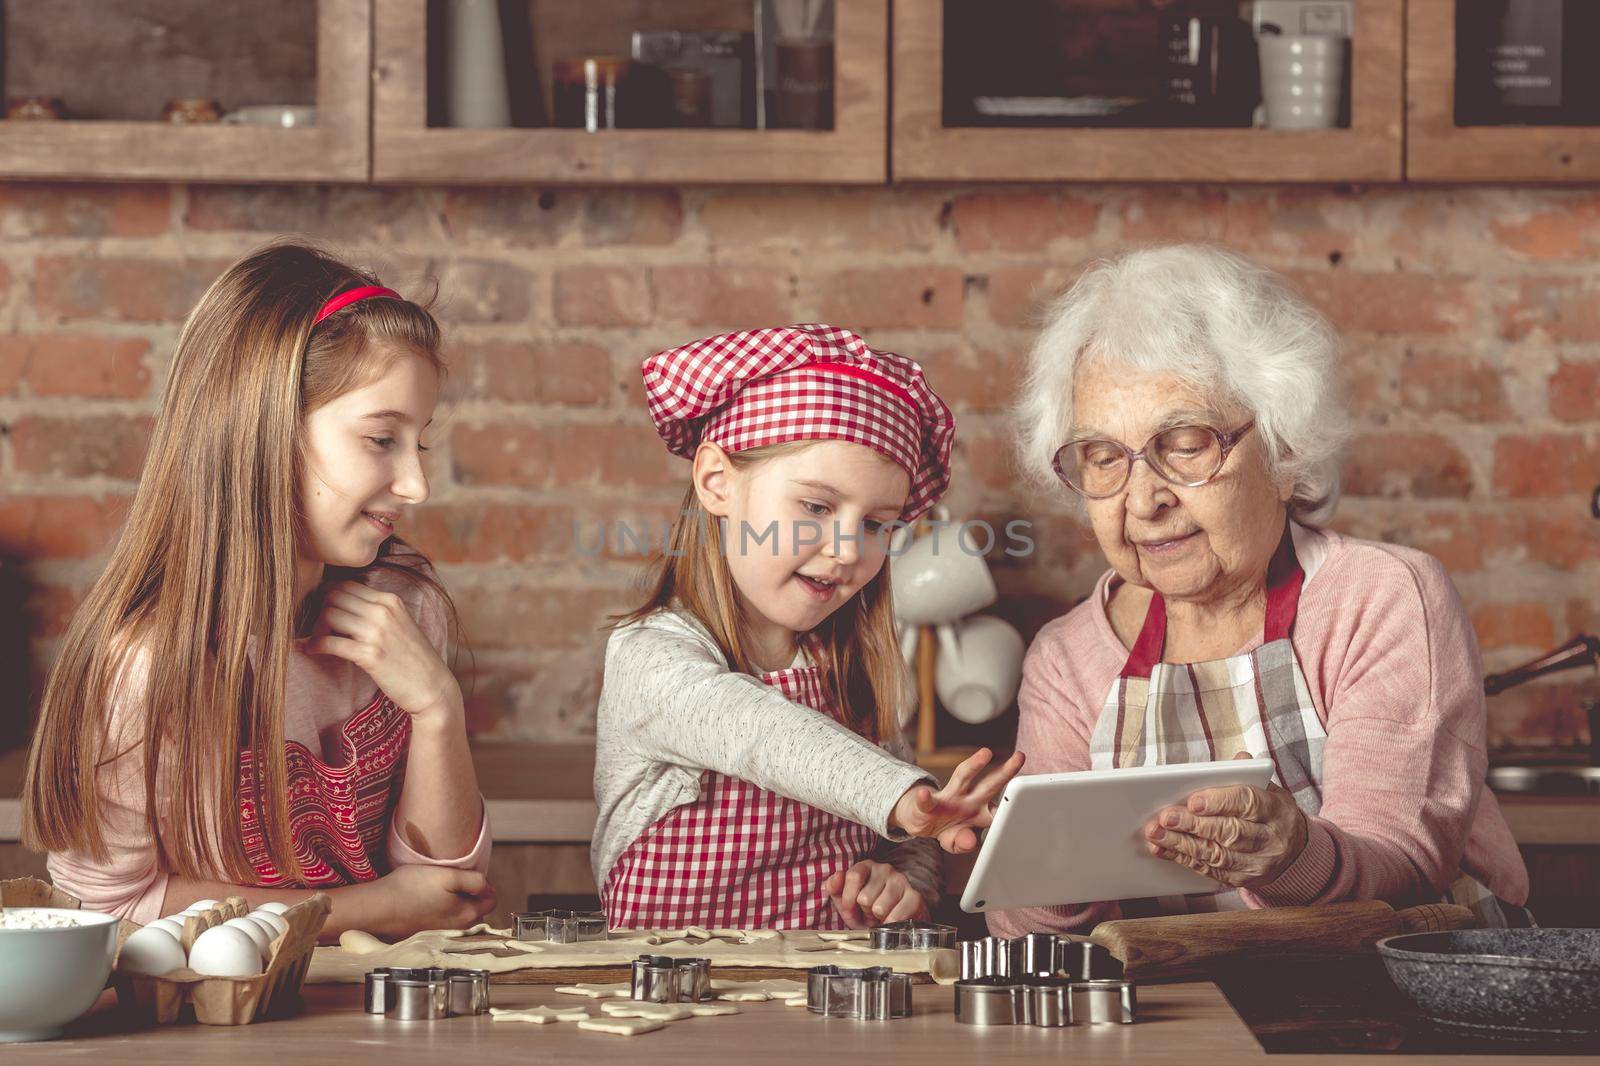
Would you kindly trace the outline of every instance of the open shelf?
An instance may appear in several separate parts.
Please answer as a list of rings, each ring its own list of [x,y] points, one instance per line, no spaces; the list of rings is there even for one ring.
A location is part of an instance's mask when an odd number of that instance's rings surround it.
[[[1406,173],[1409,180],[1427,182],[1492,181],[1531,182],[1585,182],[1600,179],[1600,126],[1457,126],[1456,121],[1456,0],[1408,0],[1407,95],[1408,99]]]
[[[887,53],[888,0],[842,0],[836,7],[835,112],[833,130],[659,129],[614,129],[595,132],[558,128],[459,129],[427,126],[427,6],[420,0],[375,0],[373,181],[384,182],[519,183],[840,183],[881,184],[887,180],[887,81],[884,68]]]
[[[1402,177],[1403,133],[1402,5],[1392,0],[1355,0],[1352,42],[1351,123],[1348,128],[1307,131],[1207,128],[958,128],[943,125],[943,0],[896,0],[893,30],[894,123],[892,170],[897,181],[1192,181],[1273,182],[1398,181]]]
[[[74,180],[275,181],[362,182],[368,179],[370,0],[316,0],[316,126],[290,129],[213,124],[171,125],[157,121],[0,121],[0,177]]]

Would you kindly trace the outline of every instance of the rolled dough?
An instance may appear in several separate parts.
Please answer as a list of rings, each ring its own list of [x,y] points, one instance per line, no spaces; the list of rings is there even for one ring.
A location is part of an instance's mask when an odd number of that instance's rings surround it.
[[[667,1024],[663,1021],[640,1018],[593,1018],[578,1022],[577,1027],[582,1030],[625,1036],[634,1036],[662,1029]]]

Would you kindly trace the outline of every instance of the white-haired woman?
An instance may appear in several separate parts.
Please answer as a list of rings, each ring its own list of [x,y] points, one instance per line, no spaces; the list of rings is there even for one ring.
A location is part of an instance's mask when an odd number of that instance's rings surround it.
[[[1397,905],[1448,898],[1473,907],[1487,924],[1527,924],[1525,867],[1497,803],[1485,787],[1485,713],[1478,649],[1467,616],[1441,564],[1415,550],[1342,536],[1319,527],[1335,510],[1346,419],[1336,388],[1337,337],[1326,322],[1271,272],[1218,248],[1173,245],[1096,263],[1051,307],[1017,405],[1020,453],[1029,472],[1079,500],[1110,566],[1085,602],[1043,628],[1026,659],[1018,743],[1033,773],[1264,756],[1276,763],[1272,787],[1207,789],[1152,815],[1143,835],[1150,852],[1217,881],[1217,894],[999,912],[989,917],[994,933],[1079,930],[1112,916],[1381,898]]]

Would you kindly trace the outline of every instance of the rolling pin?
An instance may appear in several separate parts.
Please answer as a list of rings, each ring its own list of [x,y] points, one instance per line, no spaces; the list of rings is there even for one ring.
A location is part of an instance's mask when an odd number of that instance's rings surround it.
[[[1107,921],[1094,928],[1089,940],[1104,947],[1123,963],[1125,975],[1132,980],[1193,975],[1202,971],[1207,964],[1225,959],[1303,955],[1358,954],[1370,951],[1378,939],[1402,933],[1474,928],[1480,923],[1468,908],[1446,904],[1427,904],[1397,911],[1384,901],[1361,901],[1326,905],[1178,915]]]

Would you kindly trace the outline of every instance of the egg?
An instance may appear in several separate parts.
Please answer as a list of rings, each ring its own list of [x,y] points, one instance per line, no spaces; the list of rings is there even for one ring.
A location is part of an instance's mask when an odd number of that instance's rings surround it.
[[[266,911],[282,916],[290,907],[290,905],[277,901],[270,901],[257,908],[258,911]]]
[[[275,937],[288,931],[288,923],[279,915],[271,911],[259,910],[247,915],[251,919],[268,926],[275,931],[271,934]]]
[[[250,937],[240,929],[224,926],[212,927],[198,937],[190,951],[188,964],[195,972],[209,976],[247,977],[260,974],[263,968],[262,954]]]
[[[219,901],[212,899],[202,899],[190,905],[183,913],[190,915],[197,914],[203,911],[220,905]]]
[[[181,915],[179,919],[167,918],[162,918],[151,921],[145,928],[156,928],[166,931],[175,939],[181,940],[183,932],[183,923]]]
[[[117,969],[123,972],[160,976],[185,966],[184,952],[179,940],[162,929],[148,926],[131,933],[123,944],[117,959]]]
[[[256,947],[261,956],[264,963],[270,956],[270,938],[264,928],[258,923],[245,918],[234,918],[223,923],[224,927],[236,928],[245,933]]]

